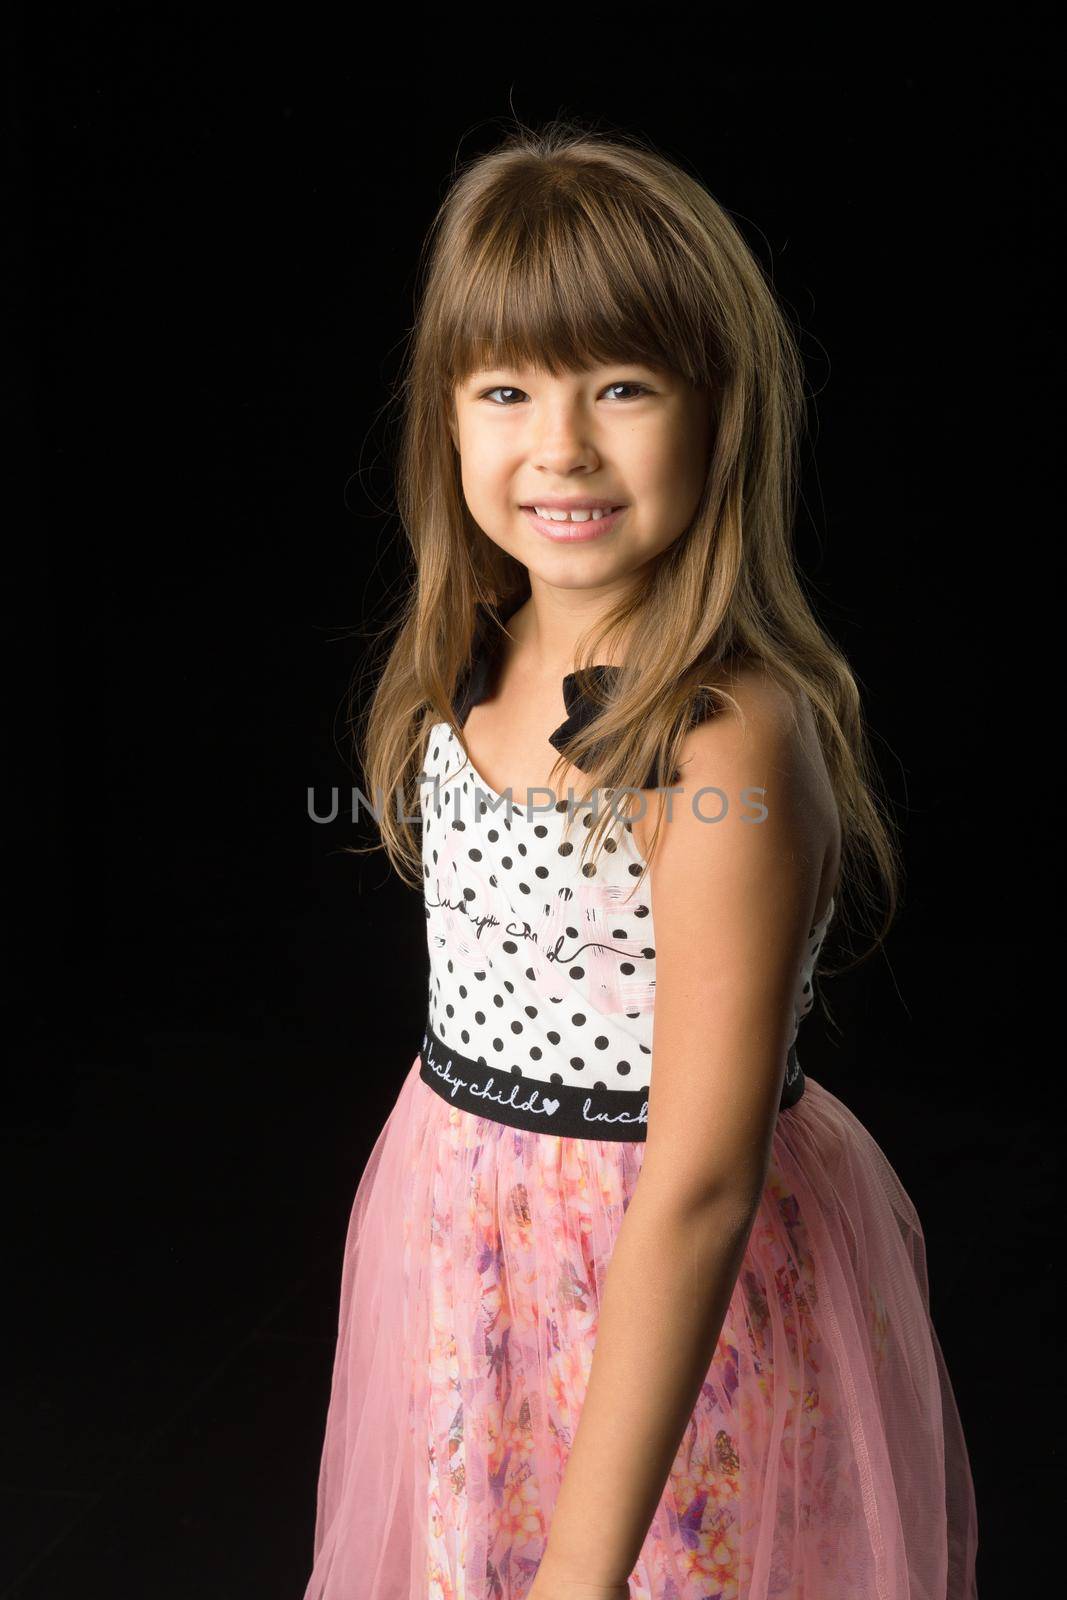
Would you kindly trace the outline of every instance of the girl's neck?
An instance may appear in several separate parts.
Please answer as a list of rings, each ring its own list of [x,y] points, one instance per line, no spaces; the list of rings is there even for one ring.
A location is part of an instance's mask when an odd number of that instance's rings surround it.
[[[502,642],[505,653],[520,653],[528,671],[536,677],[548,680],[561,679],[576,668],[575,649],[579,639],[604,616],[612,603],[599,594],[580,595],[561,604],[555,597],[538,597],[532,594],[505,618],[506,637]],[[625,657],[617,645],[613,650],[606,640],[597,653],[597,663],[622,667]]]

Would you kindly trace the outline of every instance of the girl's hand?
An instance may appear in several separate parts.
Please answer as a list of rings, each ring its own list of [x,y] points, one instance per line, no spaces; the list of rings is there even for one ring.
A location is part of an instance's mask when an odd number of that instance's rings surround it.
[[[553,1563],[551,1556],[546,1554],[539,1567],[532,1586],[525,1600],[629,1600],[630,1591],[628,1583],[602,1583],[579,1577],[571,1568],[563,1569]]]

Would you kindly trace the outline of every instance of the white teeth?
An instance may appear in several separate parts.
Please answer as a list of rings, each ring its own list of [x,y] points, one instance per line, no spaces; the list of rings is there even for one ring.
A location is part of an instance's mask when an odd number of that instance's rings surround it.
[[[587,520],[597,520],[610,513],[604,510],[577,510],[570,512],[549,508],[536,506],[533,508],[538,516],[548,520],[583,522]]]

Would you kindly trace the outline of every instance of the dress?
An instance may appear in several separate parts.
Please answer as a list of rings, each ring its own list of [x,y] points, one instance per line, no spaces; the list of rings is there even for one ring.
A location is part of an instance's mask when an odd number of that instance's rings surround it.
[[[318,1488],[314,1562],[303,1600],[523,1600],[534,1579],[588,1379],[605,1271],[643,1162],[655,979],[651,872],[636,888],[641,859],[628,824],[618,824],[592,875],[578,866],[580,840],[565,805],[538,811],[497,795],[473,771],[447,722],[429,732],[422,803],[424,878],[430,970],[427,1018],[416,1053],[357,1188],[343,1259],[337,1346]],[[629,1585],[637,1600],[975,1600],[976,1510],[966,1442],[929,1308],[923,1234],[914,1206],[877,1142],[842,1102],[798,1067],[795,1033],[811,1003],[815,961],[835,906],[810,931],[766,1185],[711,1364]],[[571,679],[568,720],[586,714],[577,679]]]

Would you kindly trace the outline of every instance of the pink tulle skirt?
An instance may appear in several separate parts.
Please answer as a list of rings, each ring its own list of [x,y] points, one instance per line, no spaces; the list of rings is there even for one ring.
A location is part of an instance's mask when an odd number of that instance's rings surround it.
[[[455,1108],[420,1079],[417,1056],[368,1160],[356,1193],[343,1261],[338,1338],[318,1490],[313,1569],[303,1600],[522,1600],[536,1575],[589,1376],[604,1280],[623,1215],[641,1172],[645,1144],[523,1132]],[[914,1206],[876,1141],[841,1101],[809,1076],[803,1098],[778,1116],[769,1175],[711,1365],[629,1583],[633,1600],[970,1600],[975,1590],[976,1510],[965,1439],[929,1307],[923,1232]]]

